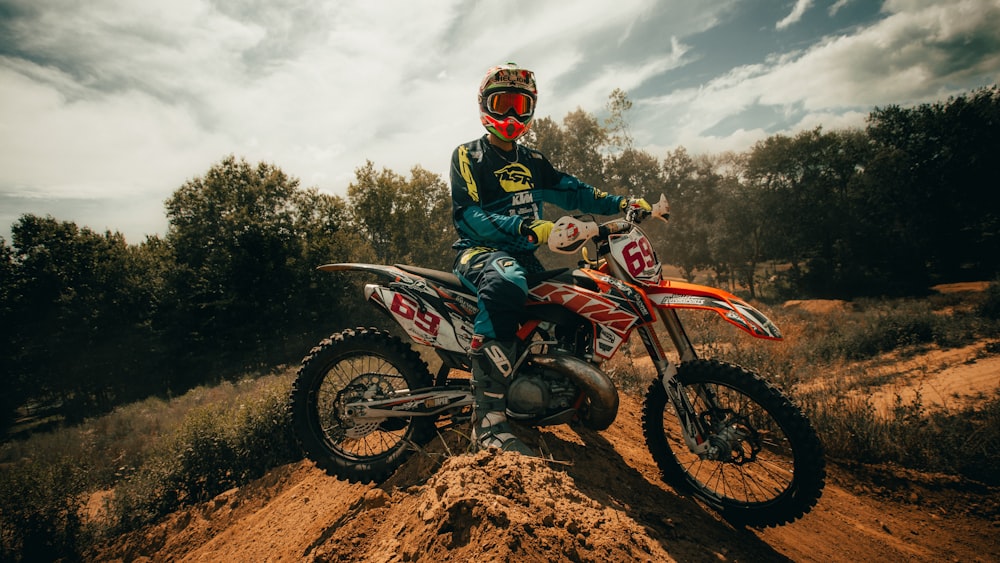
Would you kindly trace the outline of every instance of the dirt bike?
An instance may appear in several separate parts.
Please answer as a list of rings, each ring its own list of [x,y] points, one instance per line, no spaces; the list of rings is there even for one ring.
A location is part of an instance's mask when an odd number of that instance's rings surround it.
[[[825,478],[824,451],[811,423],[787,396],[754,372],[739,366],[699,357],[679,318],[678,309],[714,311],[736,327],[764,340],[781,340],[780,331],[761,311],[724,290],[663,278],[658,257],[638,224],[647,217],[668,220],[670,207],[662,195],[650,213],[637,210],[599,225],[591,216],[566,216],[556,222],[548,241],[550,250],[570,254],[583,250],[579,269],[550,270],[529,276],[529,294],[518,334],[524,352],[517,360],[508,391],[508,418],[531,427],[575,423],[596,431],[607,429],[618,415],[619,398],[616,386],[600,365],[620,351],[632,333],[637,333],[659,375],[645,394],[642,421],[645,442],[667,483],[702,500],[729,520],[752,526],[773,526],[790,522],[810,511],[821,495]],[[451,378],[451,373],[470,371],[469,351],[477,305],[475,293],[453,274],[414,266],[345,263],[320,266],[327,272],[367,271],[384,281],[364,286],[365,298],[388,315],[414,343],[431,348],[442,361],[435,377],[411,345],[379,328],[358,328],[335,333],[310,351],[300,367],[291,396],[293,424],[303,450],[319,467],[336,476],[362,482],[385,480],[411,453],[435,436],[437,425],[468,423],[473,401],[468,377]],[[658,315],[680,361],[670,360],[653,327]],[[588,241],[596,245],[596,260],[587,257]]]

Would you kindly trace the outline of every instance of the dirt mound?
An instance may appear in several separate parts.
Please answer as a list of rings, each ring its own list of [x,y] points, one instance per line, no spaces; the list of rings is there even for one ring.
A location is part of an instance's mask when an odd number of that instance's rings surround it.
[[[1000,555],[995,535],[1000,526],[995,507],[972,514],[959,509],[998,491],[965,489],[958,483],[919,480],[906,475],[865,482],[831,467],[831,481],[817,507],[800,521],[774,530],[736,529],[702,506],[665,486],[642,440],[639,399],[622,394],[620,415],[610,429],[600,433],[563,427],[521,433],[528,444],[559,462],[488,452],[466,455],[467,441],[459,432],[447,432],[413,457],[386,482],[376,486],[350,483],[329,476],[305,461],[279,468],[252,484],[223,493],[211,501],[179,511],[155,525],[122,537],[87,558],[96,561],[354,561],[379,562],[428,561],[878,561],[997,561]]]
[[[371,561],[441,561],[449,559],[460,561],[598,561],[673,561],[662,546],[650,538],[643,526],[624,514],[582,494],[570,476],[550,468],[546,462],[509,453],[482,452],[478,454],[451,458],[424,486],[390,495],[379,489],[372,490],[358,509],[359,513],[333,535],[314,554],[318,559],[349,561],[358,559],[359,550]]]

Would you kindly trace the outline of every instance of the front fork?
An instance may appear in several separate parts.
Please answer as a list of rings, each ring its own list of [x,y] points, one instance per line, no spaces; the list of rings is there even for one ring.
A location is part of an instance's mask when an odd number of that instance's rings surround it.
[[[707,438],[712,432],[698,416],[682,384],[677,377],[677,366],[669,359],[651,325],[646,324],[636,329],[650,356],[669,399],[673,405],[681,424],[684,439],[690,451],[703,458],[711,456],[711,445]],[[697,354],[675,310],[671,309],[658,309],[662,323],[678,354],[680,363],[696,360]],[[704,386],[697,386],[696,392],[707,405],[716,405],[714,394]]]

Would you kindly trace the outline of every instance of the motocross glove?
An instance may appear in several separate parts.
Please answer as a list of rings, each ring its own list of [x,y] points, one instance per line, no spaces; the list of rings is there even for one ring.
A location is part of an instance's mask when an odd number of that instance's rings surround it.
[[[644,198],[623,198],[620,204],[620,211],[626,211],[627,209],[634,210],[640,209],[646,212],[652,212],[652,207]]]
[[[532,244],[546,244],[553,227],[553,222],[539,219],[531,222],[530,224],[523,220],[519,229],[521,235],[526,236]]]

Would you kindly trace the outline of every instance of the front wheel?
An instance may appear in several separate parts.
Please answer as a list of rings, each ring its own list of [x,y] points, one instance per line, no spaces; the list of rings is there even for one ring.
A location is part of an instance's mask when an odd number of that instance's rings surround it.
[[[643,429],[647,445],[666,482],[679,489],[689,491],[735,523],[753,526],[775,526],[791,522],[809,512],[819,499],[825,482],[825,465],[823,449],[815,431],[800,409],[778,390],[757,375],[741,367],[711,360],[697,360],[679,365],[677,375],[695,418],[709,434],[700,438],[713,446],[708,451],[697,454],[691,451],[683,437],[680,421],[661,381],[654,382],[647,392],[643,417]]]
[[[292,422],[297,439],[308,457],[328,473],[354,481],[369,482],[383,480],[399,467],[416,446],[427,444],[433,436],[434,417],[387,418],[382,420],[354,419],[344,405],[367,400],[377,400],[431,385],[431,377],[426,364],[415,351],[398,338],[376,329],[357,328],[334,334],[312,349],[301,365],[291,393]]]

